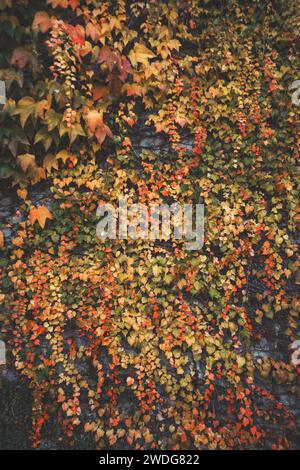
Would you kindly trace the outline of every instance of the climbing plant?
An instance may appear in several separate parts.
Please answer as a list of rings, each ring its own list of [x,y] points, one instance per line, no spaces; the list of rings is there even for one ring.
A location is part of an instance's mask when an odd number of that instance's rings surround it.
[[[293,294],[297,267],[296,221],[298,196],[296,162],[299,152],[299,108],[292,103],[290,86],[299,76],[299,19],[296,1],[174,1],[20,0],[3,0],[0,7],[1,29],[0,79],[5,81],[8,99],[1,113],[0,173],[4,187],[11,185],[16,194],[21,219],[10,241],[3,238],[1,317],[13,367],[28,380],[33,399],[31,445],[38,448],[50,428],[55,430],[58,445],[76,447],[86,439],[93,448],[174,449],[293,448],[296,431],[295,412],[272,390],[275,382],[297,397],[299,368],[291,362],[290,346],[299,332],[297,312],[299,306]],[[187,251],[181,240],[99,240],[96,236],[98,203],[116,204],[125,195],[130,203],[193,204],[203,201],[205,208],[205,241],[202,250]],[[262,339],[276,334],[283,346],[276,354],[257,355],[256,348]],[[50,197],[40,204],[33,201],[32,192],[39,187],[50,188]],[[164,144],[161,149],[140,142],[144,131]]]

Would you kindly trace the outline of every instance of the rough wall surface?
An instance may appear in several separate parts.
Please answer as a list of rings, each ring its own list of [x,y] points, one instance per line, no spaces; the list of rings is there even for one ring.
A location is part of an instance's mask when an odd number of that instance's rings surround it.
[[[7,82],[8,99],[1,115],[1,182],[0,225],[3,241],[1,265],[1,338],[7,343],[7,366],[1,366],[0,439],[1,448],[232,449],[278,449],[299,448],[299,365],[292,358],[294,341],[299,340],[296,213],[298,196],[296,162],[299,155],[299,108],[293,91],[299,68],[297,2],[198,2],[145,2],[77,0],[48,1],[18,2],[14,8],[5,0],[1,9],[3,38],[12,37],[11,49],[2,52],[0,78]],[[96,234],[98,203],[116,204],[126,196],[131,203],[190,204],[205,203],[205,241],[202,249],[188,252],[182,242],[175,239],[143,240],[98,240]]]

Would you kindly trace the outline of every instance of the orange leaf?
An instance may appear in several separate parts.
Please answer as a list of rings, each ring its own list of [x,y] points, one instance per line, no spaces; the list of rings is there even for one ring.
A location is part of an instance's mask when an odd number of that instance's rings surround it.
[[[254,435],[257,433],[257,429],[256,426],[252,426],[250,429],[251,434]]]
[[[26,200],[26,199],[28,192],[26,189],[18,189],[17,192],[18,195],[21,199]]]
[[[74,10],[80,5],[80,0],[69,0],[69,4],[73,11]]]
[[[44,33],[48,31],[50,29],[51,25],[51,20],[47,12],[42,11],[38,11],[40,12],[37,12],[34,18],[32,26],[34,28],[39,27],[42,33]]]
[[[143,89],[140,85],[136,84],[126,84],[122,87],[122,91],[127,93],[127,96],[132,96],[136,95],[141,96],[143,95]]]
[[[134,384],[134,379],[132,377],[128,377],[126,381],[127,385],[129,386],[133,384]]]
[[[96,128],[99,127],[103,126],[103,112],[99,112],[95,110],[91,110],[87,115],[87,118],[86,118],[89,129],[93,134],[95,134]]]
[[[100,39],[101,35],[101,29],[99,25],[98,24],[94,24],[90,22],[89,22],[86,27],[86,34],[87,36],[92,38],[93,41]]]
[[[4,245],[4,236],[2,231],[0,229],[0,247],[1,249]]]
[[[37,220],[42,229],[44,227],[47,219],[53,219],[53,216],[51,212],[44,206],[41,206],[37,207],[32,207],[29,212],[29,221],[32,226]]]

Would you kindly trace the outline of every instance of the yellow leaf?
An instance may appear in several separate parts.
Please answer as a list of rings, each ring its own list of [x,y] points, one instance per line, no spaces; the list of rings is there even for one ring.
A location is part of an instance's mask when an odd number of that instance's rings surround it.
[[[145,65],[148,65],[148,59],[153,58],[155,57],[154,53],[145,46],[139,43],[135,45],[134,49],[130,51],[129,55],[132,65],[136,65],[137,63],[141,63]]]
[[[155,265],[152,268],[153,273],[155,277],[159,276],[159,275],[161,272],[161,268],[159,266]]]
[[[208,91],[208,93],[210,96],[208,97],[212,96],[213,98],[218,95],[218,89],[214,88],[216,87],[211,86]]]
[[[241,356],[237,356],[237,362],[238,368],[241,368],[246,362],[245,358]]]
[[[62,150],[56,154],[56,159],[60,159],[63,160],[64,164],[70,157],[70,153],[69,152],[65,150]]]
[[[52,168],[58,169],[58,163],[56,158],[57,157],[51,154],[49,154],[45,156],[43,163],[43,168],[47,170],[47,171],[51,171]]]
[[[22,199],[25,200],[27,196],[28,192],[26,189],[18,189],[17,192],[18,196]]]
[[[143,435],[144,439],[146,443],[151,443],[153,440],[153,435],[148,431],[150,430],[146,430],[146,431]]]
[[[19,164],[24,172],[25,172],[31,167],[36,167],[35,156],[31,154],[22,154],[17,157]]]
[[[21,107],[27,108],[27,107],[35,105],[35,99],[29,96],[26,96],[22,98],[18,101],[18,106]]]

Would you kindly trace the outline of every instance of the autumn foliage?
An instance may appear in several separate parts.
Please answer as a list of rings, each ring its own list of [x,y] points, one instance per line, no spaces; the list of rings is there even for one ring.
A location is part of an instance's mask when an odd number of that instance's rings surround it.
[[[175,1],[2,0],[0,8],[1,33],[5,46],[0,55],[0,79],[6,82],[8,99],[1,113],[0,171],[1,185],[11,185],[18,201],[18,209],[23,216],[10,241],[0,234],[2,280],[1,317],[11,365],[27,380],[33,397],[31,445],[36,448],[53,428],[57,446],[66,447],[153,449],[202,449],[293,448],[296,429],[295,411],[282,400],[282,394],[299,395],[298,368],[291,362],[290,346],[299,332],[297,312],[299,305],[293,294],[297,269],[296,220],[298,199],[296,161],[299,156],[299,109],[291,101],[290,85],[299,75],[297,1]],[[101,241],[96,238],[96,210],[100,201],[115,203],[125,194],[132,203],[197,203],[203,199],[205,206],[205,244],[200,251],[186,251],[181,241],[115,240]],[[257,354],[257,348],[263,339],[276,337],[277,353]],[[50,187],[50,196],[40,203],[34,202],[32,194],[36,187]],[[146,146],[140,139],[144,132],[151,136],[152,145]]]

